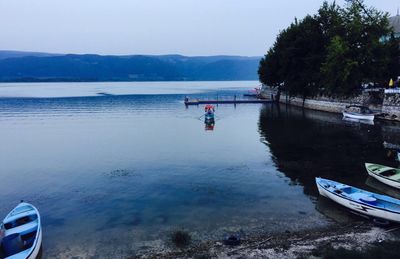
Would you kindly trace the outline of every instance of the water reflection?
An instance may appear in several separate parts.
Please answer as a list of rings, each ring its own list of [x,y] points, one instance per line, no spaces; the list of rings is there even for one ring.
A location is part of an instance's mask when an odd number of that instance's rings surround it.
[[[184,95],[174,94],[169,95],[138,95],[32,99],[26,98],[0,99],[0,168],[0,181],[2,185],[2,201],[0,205],[0,215],[4,215],[17,199],[26,199],[37,205],[43,218],[45,257],[51,258],[92,257],[116,258],[134,254],[142,247],[165,246],[171,229],[182,227],[191,232],[194,240],[220,239],[227,231],[251,233],[262,231],[294,230],[328,223],[316,210],[308,196],[302,195],[302,186],[287,186],[288,179],[278,172],[267,147],[259,141],[258,123],[262,104],[234,105],[218,105],[218,130],[210,134],[204,132],[204,106],[193,106],[185,109],[183,102]],[[224,92],[234,95],[237,89],[229,91],[225,89],[203,93],[204,97]]]
[[[349,214],[349,210],[335,203],[331,200],[322,196],[317,199],[316,206],[315,205],[316,210],[328,218],[338,223],[345,224],[353,222],[360,219],[350,212]]]
[[[299,184],[304,186],[304,193],[313,196],[318,196],[314,178],[319,176],[368,189],[365,183],[367,175],[363,163],[368,162],[396,166],[397,162],[391,157],[387,157],[387,152],[381,143],[386,140],[396,143],[400,143],[398,127],[391,124],[380,123],[372,125],[343,121],[341,115],[308,110],[282,105],[279,106],[267,106],[260,112],[259,127],[260,133],[268,146],[279,171],[291,179],[291,184]]]
[[[383,142],[398,144],[399,132],[395,124],[381,124],[371,125],[346,123],[337,115],[279,106],[253,104],[232,106],[220,105],[217,110],[217,130],[210,134],[204,133],[204,106],[193,106],[185,109],[182,100],[186,94],[111,96],[29,99],[0,99],[0,168],[0,181],[2,185],[2,201],[0,205],[0,214],[4,216],[17,199],[26,198],[39,207],[43,218],[45,257],[53,258],[66,257],[121,257],[134,254],[141,247],[163,246],[170,230],[177,227],[183,227],[192,233],[194,240],[218,239],[228,231],[259,232],[292,230],[327,224],[326,217],[315,210],[317,192],[314,182],[315,175],[363,186],[367,175],[364,168],[364,161],[392,166],[397,161],[387,157]],[[221,89],[202,94],[204,98],[221,94]],[[232,96],[237,90],[225,91]],[[229,87],[230,83],[225,81],[224,86]]]
[[[353,118],[343,117],[343,121],[345,121],[351,123],[360,123],[370,125],[374,125],[374,121],[373,120],[369,120],[355,119]]]
[[[366,185],[370,187],[374,190],[381,193],[395,198],[400,199],[400,191],[387,185],[382,183],[370,176],[369,175],[365,182]]]

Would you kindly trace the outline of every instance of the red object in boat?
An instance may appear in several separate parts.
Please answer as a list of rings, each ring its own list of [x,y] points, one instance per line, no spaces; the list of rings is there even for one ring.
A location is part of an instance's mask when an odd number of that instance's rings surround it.
[[[210,111],[214,112],[215,110],[214,106],[213,105],[209,105],[209,104],[205,106],[205,112],[212,112]]]

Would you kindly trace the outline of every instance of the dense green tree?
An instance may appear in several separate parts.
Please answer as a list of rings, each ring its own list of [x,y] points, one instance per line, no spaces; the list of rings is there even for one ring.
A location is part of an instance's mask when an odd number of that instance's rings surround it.
[[[322,64],[321,70],[323,77],[322,84],[323,82],[324,90],[323,88],[325,94],[336,96],[347,96],[351,95],[359,90],[359,87],[352,82],[354,79],[355,75],[359,69],[359,65],[357,61],[353,60],[351,57],[351,52],[347,44],[344,39],[339,36],[335,36],[331,41],[327,48],[327,55],[325,63]]]
[[[260,63],[258,72],[260,81],[265,84],[285,91],[290,95],[302,96],[303,98],[321,93],[334,96],[351,96],[358,93],[364,84],[380,84],[387,79],[389,72],[393,74],[397,73],[394,68],[399,66],[398,43],[396,39],[392,39],[388,42],[382,41],[383,36],[391,35],[387,15],[372,8],[367,8],[362,0],[351,0],[343,7],[338,6],[335,2],[331,3],[325,2],[314,16],[309,15],[298,22],[297,20],[279,34],[274,45],[269,50]]]

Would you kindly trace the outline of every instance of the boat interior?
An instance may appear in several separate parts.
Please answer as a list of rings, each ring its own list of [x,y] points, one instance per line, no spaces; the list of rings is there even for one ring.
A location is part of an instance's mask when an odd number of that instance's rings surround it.
[[[3,224],[4,229],[9,233],[1,240],[1,249],[0,255],[2,254],[3,257],[6,257],[17,254],[32,247],[34,243],[38,229],[38,218],[36,214],[32,214],[30,215],[25,215]]]
[[[396,181],[400,181],[400,172],[398,170],[394,169],[388,169],[390,170],[386,170],[381,172],[375,172],[378,174],[385,177]],[[374,171],[373,169],[372,171]],[[375,171],[377,171],[376,169]]]
[[[375,195],[362,192],[356,188],[350,187],[352,186],[343,185],[339,185],[334,187],[334,192],[339,194],[343,194],[356,201],[360,201],[366,203],[379,207],[395,211],[400,211],[400,204],[395,203],[388,200],[382,199],[380,195]]]
[[[379,174],[388,178],[395,180],[400,180],[400,176],[399,172],[395,169],[389,169],[391,170],[387,170],[380,173]]]

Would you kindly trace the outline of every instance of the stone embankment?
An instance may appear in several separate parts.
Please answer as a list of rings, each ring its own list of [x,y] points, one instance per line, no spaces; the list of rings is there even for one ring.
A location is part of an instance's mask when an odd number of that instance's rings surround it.
[[[281,92],[281,94],[278,102],[283,103],[315,110],[337,113],[341,113],[347,105],[361,105],[366,106],[373,110],[380,115],[376,117],[383,119],[395,120],[400,121],[400,89],[367,89],[361,94],[353,98],[345,98],[341,99],[324,96],[319,96],[304,99],[300,97],[290,97]],[[263,97],[277,99],[277,91],[265,86],[262,89],[262,93]]]

